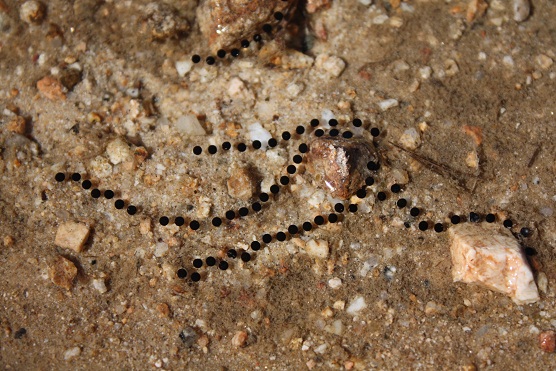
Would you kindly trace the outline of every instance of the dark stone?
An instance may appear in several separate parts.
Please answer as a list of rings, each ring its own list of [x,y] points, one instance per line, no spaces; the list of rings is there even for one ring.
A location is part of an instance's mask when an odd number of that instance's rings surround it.
[[[182,341],[185,347],[189,348],[190,347],[195,343],[198,337],[196,330],[192,327],[189,326],[185,328],[180,332],[179,337]]]

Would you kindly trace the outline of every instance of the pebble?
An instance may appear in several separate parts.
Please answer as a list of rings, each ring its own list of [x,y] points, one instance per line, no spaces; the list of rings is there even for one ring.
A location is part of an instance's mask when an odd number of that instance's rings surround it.
[[[200,3],[197,8],[196,17],[196,21],[202,33],[207,40],[212,51],[215,52],[220,49],[229,49],[238,47],[242,39],[251,39],[255,33],[261,32],[264,24],[275,24],[274,13],[279,12],[286,15],[296,2],[293,0],[277,1],[273,0],[228,0],[224,2],[220,0],[207,0]]]
[[[339,301],[334,302],[333,307],[333,309],[340,310],[344,310],[345,308],[345,301],[341,300],[337,300]]]
[[[548,289],[548,280],[547,275],[543,272],[539,272],[537,276],[537,284],[538,288],[542,293],[546,294]]]
[[[88,226],[83,223],[75,222],[65,222],[59,226],[55,238],[55,244],[60,247],[64,248],[71,249],[77,252],[81,252],[85,243],[89,237],[90,229]]]
[[[176,129],[188,136],[201,136],[206,135],[206,131],[200,123],[196,116],[193,114],[188,114],[179,117],[175,123]]]
[[[302,83],[290,83],[286,88],[286,90],[289,96],[293,98],[293,97],[297,97],[304,89],[304,84]]]
[[[336,277],[331,279],[328,282],[330,288],[334,289],[338,289],[342,284],[342,280],[339,278]]]
[[[180,332],[179,337],[183,343],[186,348],[190,347],[197,341],[198,335],[196,331],[193,327],[189,326],[187,326]]]
[[[19,11],[20,17],[23,21],[29,24],[40,24],[44,20],[46,13],[46,7],[43,3],[39,1],[31,0],[32,1],[27,1],[22,4]]]
[[[400,104],[399,103],[398,100],[394,99],[387,99],[378,103],[379,107],[382,111],[386,111],[391,108],[396,107]]]
[[[168,244],[163,242],[160,242],[156,244],[154,248],[154,256],[158,258],[165,256],[168,252],[169,246],[168,248]]]
[[[69,360],[73,358],[78,357],[81,353],[81,348],[76,346],[68,349],[64,352],[64,360]]]
[[[231,341],[233,346],[237,348],[244,347],[246,344],[248,337],[248,336],[247,332],[243,331],[237,331],[233,337]]]
[[[544,331],[539,334],[539,345],[541,349],[545,352],[550,353],[554,353],[556,349],[556,335],[555,331],[550,330],[548,331]]]
[[[62,256],[57,256],[53,263],[49,267],[49,276],[51,280],[54,284],[67,290],[70,290],[72,287],[75,279],[77,275],[77,269],[74,263],[68,259],[67,259]]]
[[[15,117],[11,118],[6,127],[7,130],[13,133],[21,134],[21,135],[25,134],[26,130],[26,122],[23,116],[13,116]]]
[[[357,296],[359,297],[354,298],[348,306],[346,310],[347,314],[355,315],[359,312],[367,307],[365,300],[362,296]]]
[[[184,61],[179,61],[175,62],[175,67],[177,72],[180,77],[183,77],[190,72],[193,66],[193,62],[190,60],[182,60]]]
[[[488,7],[488,2],[487,4],[485,0],[470,0],[468,3],[466,15],[466,19],[468,23],[472,23],[475,20],[483,16],[485,13]]]
[[[379,15],[378,15],[373,18],[372,23],[376,25],[381,25],[385,23],[389,18],[387,15],[383,14]]]
[[[400,145],[407,149],[411,150],[415,150],[417,148],[421,145],[421,139],[420,135],[416,129],[414,128],[409,128],[408,130],[407,128],[399,139],[399,141]]]
[[[540,214],[546,217],[551,217],[553,214],[553,209],[550,207],[541,207],[539,210]]]
[[[370,174],[366,164],[370,161],[378,161],[376,152],[366,140],[353,138],[349,139],[338,137],[322,137],[314,140],[309,144],[310,149],[307,156],[307,171],[312,177],[318,187],[328,192],[332,197],[346,200],[364,185],[365,178]]]
[[[163,3],[157,3],[151,2],[146,7],[147,22],[151,29],[151,34],[154,39],[163,40],[170,38],[178,38],[189,30],[190,27],[187,19],[181,17],[177,10],[170,5]]]
[[[528,0],[513,0],[513,8],[514,14],[513,19],[517,22],[522,22],[526,20],[529,16],[530,14],[530,1]]]
[[[497,225],[486,223],[477,224],[469,223],[464,223],[450,227],[449,234],[451,239],[452,273],[454,282],[476,283],[490,289],[507,295],[517,304],[524,304],[533,303],[539,300],[539,296],[532,272],[516,238],[508,230]]]
[[[92,280],[92,284],[93,288],[97,290],[98,292],[102,294],[107,292],[108,290],[104,279],[102,278],[97,278],[99,279],[94,279]]]
[[[129,146],[122,138],[119,137],[109,142],[106,148],[106,153],[111,163],[115,165],[119,164],[123,162],[131,161],[133,157],[133,154]]]
[[[268,146],[268,140],[272,138],[272,136],[269,131],[262,127],[262,125],[258,122],[248,125],[248,129],[250,140],[253,141],[257,140],[261,142],[262,145],[261,148],[266,149]]]
[[[305,244],[304,248],[308,255],[316,258],[325,259],[329,256],[329,246],[328,241],[324,240],[317,240],[311,239]]]
[[[324,53],[318,55],[315,61],[315,66],[316,68],[327,72],[334,77],[338,77],[345,70],[346,64],[342,59],[336,56],[332,55],[324,54]]]
[[[541,68],[544,70],[548,70],[553,64],[553,59],[548,56],[544,54],[540,54],[535,57],[535,61],[539,66]]]
[[[248,200],[252,198],[257,188],[257,181],[253,173],[250,169],[243,167],[235,167],[231,169],[231,174],[227,181],[227,186],[228,194],[232,197],[243,200]]]
[[[455,60],[451,59],[446,59],[444,62],[444,64],[446,76],[451,77],[455,75],[459,72],[459,68]]]
[[[509,68],[513,68],[515,65],[515,63],[513,59],[510,55],[505,55],[507,56],[504,56],[502,61],[505,66]]]
[[[428,315],[436,315],[441,313],[443,309],[442,306],[433,301],[429,301],[425,306],[425,314]]]
[[[37,88],[42,95],[47,98],[53,101],[66,100],[65,87],[54,77],[50,76],[46,76],[37,82]]]
[[[432,68],[429,66],[424,66],[426,67],[419,68],[419,74],[422,79],[425,80],[430,78],[432,74]]]
[[[324,330],[328,332],[339,336],[343,335],[344,329],[344,327],[342,321],[338,319],[339,320],[335,320],[331,325],[326,325],[324,328]]]
[[[282,68],[287,69],[305,69],[311,67],[315,61],[312,57],[295,50],[287,50],[281,57],[279,60],[279,64]]]
[[[92,159],[90,163],[90,167],[91,173],[97,177],[101,178],[105,178],[111,175],[113,171],[113,167],[107,158],[103,156],[98,156]]]

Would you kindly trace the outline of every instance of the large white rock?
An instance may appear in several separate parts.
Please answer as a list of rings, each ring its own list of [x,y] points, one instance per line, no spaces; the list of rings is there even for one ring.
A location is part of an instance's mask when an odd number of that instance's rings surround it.
[[[450,227],[449,232],[452,241],[451,252],[453,267],[452,272],[454,282],[476,283],[492,290],[506,294],[517,304],[533,303],[539,300],[539,294],[530,268],[518,242],[509,231],[493,224],[481,223],[482,224],[465,223]]]

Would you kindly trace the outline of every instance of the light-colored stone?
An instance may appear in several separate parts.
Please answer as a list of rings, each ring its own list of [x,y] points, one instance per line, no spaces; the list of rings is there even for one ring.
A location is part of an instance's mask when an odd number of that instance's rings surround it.
[[[333,289],[337,289],[341,287],[342,285],[342,281],[340,278],[334,277],[336,278],[333,278],[328,281],[329,287]]]
[[[463,223],[450,228],[449,232],[451,239],[452,273],[454,282],[475,283],[510,296],[516,304],[525,304],[539,301],[539,294],[530,268],[518,242],[507,229],[503,229],[496,225],[485,223],[478,224],[470,223]]]
[[[42,95],[50,100],[55,101],[62,100],[66,100],[66,89],[55,77],[51,76],[46,76],[38,81],[36,86],[39,91]]]
[[[367,307],[365,300],[362,296],[357,296],[359,297],[354,298],[348,306],[346,310],[347,314],[355,315]]]
[[[55,240],[55,244],[60,247],[64,248],[71,249],[77,252],[81,252],[90,232],[90,228],[86,225],[82,223],[74,222],[65,222],[59,226],[56,235]]]
[[[329,256],[329,246],[328,241],[322,240],[315,240],[311,239],[306,243],[304,248],[308,255],[316,258],[325,259]]]
[[[29,24],[38,24],[42,22],[45,17],[46,13],[46,6],[39,1],[31,0],[27,1],[21,5],[19,13],[20,13],[20,18],[25,22]]]
[[[74,263],[68,259],[61,256],[58,256],[49,267],[49,276],[51,280],[54,284],[67,290],[70,290],[72,287],[75,279],[77,275],[77,269]]]
[[[553,59],[548,56],[544,54],[540,54],[535,57],[535,62],[544,70],[548,70],[553,64]]]
[[[406,130],[405,130],[401,137],[400,136],[399,142],[403,147],[410,150],[414,150],[420,146],[421,144],[421,138],[418,132],[415,128],[410,128]]]
[[[530,14],[530,0],[513,0],[513,8],[514,14],[513,19],[517,22],[522,22],[526,20],[529,16]]]
[[[346,66],[346,63],[342,59],[338,57],[333,55],[323,54],[319,54],[315,61],[315,67],[326,72],[335,77],[337,77],[342,73]]]
[[[106,286],[105,280],[102,278],[98,278],[100,279],[93,279],[92,282],[92,286],[100,293],[106,293],[108,290]]]
[[[186,135],[191,136],[199,136],[206,135],[206,131],[200,123],[196,116],[193,114],[188,114],[179,117],[175,124],[176,128],[181,132]]]
[[[388,99],[381,101],[378,103],[379,107],[382,111],[386,111],[391,108],[396,107],[400,104],[399,103],[398,100],[394,99]]]
[[[78,357],[81,353],[81,348],[76,346],[68,349],[64,352],[64,360],[69,360],[73,358]]]
[[[133,158],[133,153],[128,144],[121,138],[119,137],[109,142],[106,148],[106,153],[111,163],[115,165],[119,164],[123,162],[131,161]]]
[[[237,331],[233,337],[232,340],[232,345],[237,348],[244,347],[246,344],[248,337],[248,336],[247,332],[243,331]]]
[[[180,77],[183,77],[191,71],[193,64],[194,63],[190,60],[182,60],[184,61],[179,61],[175,62],[175,67],[177,72]]]

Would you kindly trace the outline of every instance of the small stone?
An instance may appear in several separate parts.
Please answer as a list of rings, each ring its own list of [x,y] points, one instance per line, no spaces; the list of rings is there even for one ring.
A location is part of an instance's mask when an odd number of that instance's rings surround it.
[[[161,318],[165,318],[169,317],[170,313],[170,309],[167,303],[159,303],[158,305],[157,303],[156,309],[159,314],[160,319]]]
[[[232,197],[243,200],[248,200],[252,198],[256,191],[257,187],[257,181],[254,174],[252,170],[244,167],[236,167],[231,169],[231,174],[227,181],[228,194]]]
[[[331,318],[334,314],[331,308],[330,307],[326,307],[321,313],[321,315],[325,318]]]
[[[465,161],[467,166],[473,169],[477,169],[479,164],[479,158],[476,151],[470,151],[466,157]]]
[[[386,111],[391,108],[396,107],[400,104],[399,103],[398,100],[394,99],[387,99],[378,103],[379,107],[382,111]]]
[[[337,289],[342,286],[342,281],[341,279],[336,277],[337,278],[333,278],[328,281],[329,287],[333,289]]]
[[[418,132],[415,128],[408,128],[410,129],[406,129],[402,135],[399,140],[400,145],[407,149],[411,150],[415,150],[417,148],[421,145],[421,138]]]
[[[341,300],[337,300],[339,301],[334,302],[333,307],[334,309],[339,310],[344,310],[345,308],[345,301]]]
[[[90,169],[92,174],[97,177],[101,178],[105,178],[111,175],[113,171],[113,167],[107,158],[103,156],[98,156],[91,160],[90,165]]]
[[[206,132],[195,115],[191,114],[187,114],[179,117],[175,124],[177,130],[188,136],[199,136],[206,135]]]
[[[442,306],[433,301],[429,301],[425,306],[425,314],[428,315],[436,315],[442,313],[443,308],[442,307]]]
[[[420,77],[424,80],[430,78],[432,74],[432,68],[429,66],[424,66],[426,67],[419,68],[419,73]]]
[[[546,294],[548,289],[548,279],[545,273],[543,272],[539,272],[537,276],[537,284],[538,288],[542,293]]]
[[[151,29],[152,37],[157,40],[163,40],[171,38],[178,38],[190,29],[187,19],[183,18],[175,8],[167,4],[153,2],[148,4],[146,8],[147,18],[147,22]]]
[[[66,361],[79,356],[81,353],[81,348],[76,346],[68,349],[64,352],[64,360],[66,360]]]
[[[330,8],[332,0],[307,0],[306,3],[306,11],[310,14],[312,14],[320,10],[326,9]]]
[[[23,135],[26,131],[26,123],[25,119],[21,116],[14,116],[8,123],[6,127],[8,131],[19,134]]]
[[[192,346],[197,341],[198,337],[198,335],[194,328],[190,326],[187,326],[180,332],[179,337],[183,343],[186,348],[188,348]]]
[[[287,49],[279,59],[279,64],[282,68],[287,69],[306,69],[311,67],[315,61],[312,57],[292,49]]]
[[[19,13],[21,19],[25,22],[29,24],[40,24],[44,20],[46,13],[46,7],[43,3],[39,1],[31,0],[32,1],[27,1],[21,5]]]
[[[459,72],[459,68],[456,62],[452,59],[446,59],[444,63],[445,70],[446,76],[451,77],[455,75]]]
[[[123,139],[119,137],[109,142],[106,148],[106,153],[111,163],[115,165],[132,160],[133,156],[132,152],[129,146]]]
[[[505,57],[504,55],[502,62],[505,66],[509,68],[513,68],[515,65],[515,63],[513,59],[510,55],[506,55]]]
[[[543,70],[548,70],[553,64],[553,59],[548,56],[544,54],[540,54],[536,56],[535,61]]]
[[[49,268],[49,276],[51,280],[54,284],[67,290],[71,289],[78,272],[75,264],[71,261],[61,256],[57,256],[57,257]]]
[[[237,348],[244,347],[246,344],[248,337],[248,336],[247,332],[243,331],[237,331],[233,337],[232,340],[232,345]]]
[[[189,60],[185,60],[183,61],[178,61],[175,63],[175,67],[177,72],[180,77],[183,77],[192,70],[193,62]]]
[[[468,23],[471,23],[484,15],[488,7],[488,2],[487,4],[485,0],[469,0],[467,8],[466,19]]]
[[[344,327],[342,321],[338,319],[339,320],[336,320],[330,325],[325,326],[324,329],[326,331],[333,334],[340,336],[342,336],[344,331]]]
[[[196,21],[203,35],[208,41],[211,51],[215,52],[220,49],[228,50],[237,46],[244,39],[251,39],[255,33],[260,32],[264,24],[274,24],[275,20],[273,15],[278,11],[286,16],[297,2],[293,0],[278,1],[274,0],[228,0],[224,1],[218,0],[202,0],[197,8],[196,15]]]
[[[5,247],[9,247],[14,245],[15,241],[13,237],[14,236],[8,235],[3,238],[3,243]]]
[[[355,315],[359,312],[367,307],[365,300],[362,296],[359,296],[352,300],[352,302],[347,306],[349,307],[345,310],[348,314]]]
[[[289,96],[293,98],[296,97],[303,91],[304,87],[303,83],[290,83],[286,88],[286,90]]]
[[[540,333],[539,336],[539,345],[541,349],[545,352],[550,353],[554,353],[556,349],[556,334],[554,331],[550,330],[549,331],[545,331]]]
[[[530,1],[528,0],[513,0],[513,8],[514,14],[513,19],[517,22],[522,22],[526,20],[529,16],[530,14]]]
[[[59,226],[56,235],[55,240],[55,244],[60,247],[64,248],[71,249],[77,252],[81,252],[90,232],[90,228],[86,225],[82,223],[74,222],[65,222]]]
[[[49,99],[53,101],[62,100],[66,100],[65,87],[55,78],[51,76],[46,76],[37,82],[37,88],[42,95]]]
[[[347,139],[338,137],[322,137],[314,140],[309,144],[309,151],[307,157],[307,171],[312,177],[317,186],[329,192],[332,197],[346,200],[364,185],[366,177],[370,174],[366,164],[370,161],[378,162],[378,157],[374,149],[369,143],[362,139],[354,138]]]
[[[321,70],[323,70],[335,77],[337,77],[342,73],[346,66],[346,63],[342,59],[338,57],[333,55],[323,54],[319,54],[315,61],[315,67]]]
[[[463,223],[450,227],[449,234],[451,239],[452,273],[454,282],[476,283],[490,289],[510,296],[516,304],[524,304],[533,303],[539,300],[539,294],[533,278],[533,274],[525,256],[515,238],[508,230],[497,225],[486,223],[477,224],[471,223]]]
[[[313,257],[321,259],[326,259],[329,254],[329,246],[328,241],[322,240],[315,240],[311,239],[306,243],[304,247],[307,254]]]
[[[92,281],[92,285],[98,292],[102,294],[107,292],[108,290],[106,286],[105,280],[102,278],[98,278],[100,279],[93,279]]]
[[[159,258],[164,256],[168,253],[169,247],[167,243],[163,242],[160,242],[156,244],[154,250],[154,256]]]

